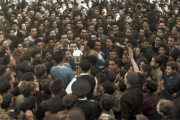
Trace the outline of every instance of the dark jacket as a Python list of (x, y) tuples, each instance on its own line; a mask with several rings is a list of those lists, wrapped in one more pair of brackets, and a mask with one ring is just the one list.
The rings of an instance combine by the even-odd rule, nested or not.
[(142, 93), (140, 89), (136, 87), (129, 87), (131, 88), (127, 88), (123, 94), (120, 101), (121, 109), (121, 117), (125, 119), (128, 119), (135, 120), (135, 116), (140, 113), (140, 109), (141, 103), (143, 98)]
[(101, 111), (99, 102), (95, 101), (92, 101), (92, 102), (88, 100), (78, 100), (78, 102), (76, 104), (77, 107), (79, 107), (84, 111), (86, 119), (89, 120), (91, 120), (98, 119), (99, 115), (100, 117)]
[[(180, 74), (176, 73), (175, 74), (174, 78), (172, 78), (173, 82), (172, 89), (173, 87), (173, 91), (171, 92), (168, 90), (171, 94), (176, 93), (177, 93), (177, 96), (176, 97), (180, 95)], [(166, 85), (168, 85), (167, 80), (166, 82), (167, 77), (168, 77), (170, 76), (166, 74), (166, 71), (164, 74), (164, 80)]]
[(51, 114), (54, 114), (58, 112), (58, 111), (62, 111), (63, 110), (62, 103), (62, 99), (59, 97), (53, 97), (41, 103), (38, 108), (36, 114), (36, 118), (39, 120), (43, 119), (45, 115), (45, 112), (49, 111)]

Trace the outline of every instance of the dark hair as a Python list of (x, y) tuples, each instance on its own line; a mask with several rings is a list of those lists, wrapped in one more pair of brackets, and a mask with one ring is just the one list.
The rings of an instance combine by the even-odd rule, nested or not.
[(38, 64), (40, 65), (36, 65), (34, 68), (34, 74), (38, 77), (40, 77), (44, 75), (47, 71), (47, 67), (44, 65)]
[(88, 72), (90, 68), (90, 64), (91, 65), (89, 61), (87, 60), (82, 60), (79, 66), (80, 66), (81, 70), (85, 72)]
[(43, 64), (42, 60), (38, 58), (34, 58), (31, 64), (31, 65), (35, 65), (34, 66), (39, 64)]
[(22, 44), (21, 41), (17, 40), (13, 40), (15, 41), (12, 41), (11, 46), (13, 49), (14, 51), (14, 48), (18, 48), (18, 44)]
[(2, 108), (5, 109), (9, 108), (12, 101), (12, 97), (14, 97), (13, 94), (9, 93), (6, 93), (2, 95), (3, 101), (1, 105)]
[(114, 99), (113, 95), (105, 94), (101, 97), (101, 99), (100, 103), (101, 103), (103, 109), (107, 111), (110, 111), (112, 108), (114, 104)]
[(166, 32), (164, 28), (159, 28), (155, 31), (158, 32), (156, 31), (161, 30), (164, 34)]
[(36, 45), (41, 42), (43, 42), (43, 40), (41, 39), (35, 39), (34, 44)]
[(108, 37), (106, 40), (107, 42), (107, 39), (110, 39), (112, 42), (113, 43), (117, 42), (115, 41), (117, 40), (112, 37)]
[(35, 50), (32, 51), (31, 57), (34, 58), (35, 58), (35, 57), (37, 54), (41, 54), (41, 51), (35, 49)]
[[(119, 79), (119, 86), (117, 87), (121, 88), (119, 90), (123, 92), (126, 90), (126, 85), (124, 83), (124, 79)], [(120, 71), (120, 73), (121, 73), (121, 72)]]
[(49, 80), (45, 81), (42, 85), (42, 90), (43, 90), (45, 94), (51, 94), (51, 92), (49, 88), (50, 84), (51, 84), (52, 80)]
[(94, 49), (95, 45), (95, 41), (94, 40), (90, 40), (87, 42), (87, 46), (91, 49)]
[(159, 66), (163, 64), (163, 62), (162, 58), (158, 56), (155, 56), (153, 57), (156, 63), (159, 63)]
[(177, 37), (175, 36), (170, 36), (168, 37), (174, 39), (174, 42), (177, 42)]
[(1, 65), (0, 68), (0, 76), (2, 76), (5, 72), (6, 74), (6, 70), (8, 67), (4, 65)]
[(12, 29), (15, 33), (15, 29), (13, 28), (8, 28), (7, 31), (8, 35)]
[(32, 97), (28, 98), (25, 100), (24, 101), (20, 106), (20, 110), (24, 112), (27, 112), (25, 111), (29, 110), (33, 111), (34, 108), (36, 108), (36, 101), (37, 101), (36, 97)]
[(137, 42), (133, 40), (130, 40), (126, 42), (129, 43), (134, 47), (136, 47), (137, 43)]
[(97, 73), (96, 75), (96, 79), (99, 80), (99, 83), (102, 83), (106, 81), (107, 79), (107, 77), (102, 73)]
[(95, 68), (90, 68), (91, 75), (94, 77), (96, 76), (96, 74), (100, 72), (99, 69)]
[(112, 58), (108, 60), (110, 61), (114, 61), (116, 65), (117, 63), (118, 65), (118, 60), (116, 58)]
[(33, 81), (34, 79), (34, 74), (31, 72), (28, 72), (24, 73), (20, 79), (20, 81)]
[(76, 96), (72, 94), (68, 94), (62, 98), (62, 105), (66, 110), (70, 110), (76, 103), (77, 98), (76, 97)]
[(140, 49), (140, 53), (141, 53), (145, 54), (147, 51), (146, 47), (142, 45), (139, 45), (138, 48)]
[(50, 74), (50, 71), (53, 66), (54, 66), (54, 62), (49, 62), (45, 63), (45, 64), (47, 68), (47, 74)]
[(102, 83), (104, 84), (102, 85), (104, 89), (104, 92), (110, 94), (114, 93), (113, 92), (113, 84), (109, 81), (108, 80)]
[(142, 65), (142, 68), (144, 72), (148, 72), (149, 75), (152, 69), (150, 65), (144, 64), (146, 65)]
[(179, 66), (177, 62), (171, 61), (166, 64), (166, 65), (171, 67), (172, 70), (178, 70), (178, 66)]
[(148, 90), (149, 88), (150, 92), (151, 93), (152, 93), (156, 91), (158, 86), (157, 83), (151, 80), (146, 80), (146, 86)]
[(6, 92), (11, 88), (11, 84), (7, 81), (3, 81), (5, 82), (0, 83), (0, 94), (2, 94)]
[(55, 52), (53, 56), (54, 60), (57, 62), (55, 63), (59, 63), (63, 61), (63, 56), (64, 56), (62, 51), (59, 50)]
[(49, 88), (51, 92), (52, 93), (56, 95), (60, 94), (62, 90), (63, 86), (63, 83), (61, 78), (58, 78), (52, 82), (51, 83), (49, 87)]
[(158, 38), (160, 38), (161, 41), (163, 41), (163, 37), (159, 35), (155, 36)]
[(8, 63), (9, 65), (10, 61), (10, 57), (12, 56), (8, 55), (6, 55), (2, 58), (2, 62), (1, 60), (2, 65), (6, 65), (6, 67)]
[(85, 58), (85, 59), (89, 61), (92, 65), (95, 65), (96, 61), (97, 63), (97, 59), (94, 55), (90, 55)]

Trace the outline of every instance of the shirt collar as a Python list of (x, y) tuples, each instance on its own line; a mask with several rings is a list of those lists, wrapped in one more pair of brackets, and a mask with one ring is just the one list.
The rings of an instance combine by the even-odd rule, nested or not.
[(87, 100), (87, 97), (86, 97), (82, 99), (79, 98), (79, 100), (83, 101)]
[(109, 117), (111, 115), (105, 114), (107, 113), (102, 113), (101, 116)]
[(80, 73), (80, 77), (82, 75), (89, 75), (89, 73)]

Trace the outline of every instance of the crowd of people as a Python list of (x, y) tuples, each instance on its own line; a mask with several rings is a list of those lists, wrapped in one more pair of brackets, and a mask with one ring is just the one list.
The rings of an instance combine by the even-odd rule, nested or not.
[[(180, 41), (180, 3), (176, 0), (158, 0), (154, 1), (138, 0), (75, 0), (0, 0), (0, 9), (0, 120), (99, 120), (180, 120)], [(79, 50), (82, 54), (79, 65), (75, 59), (75, 50)]]

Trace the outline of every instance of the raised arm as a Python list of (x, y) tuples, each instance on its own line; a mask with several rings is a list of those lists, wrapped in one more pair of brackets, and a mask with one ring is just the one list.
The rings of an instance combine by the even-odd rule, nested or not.
[(129, 51), (129, 56), (128, 56), (132, 64), (134, 70), (137, 74), (139, 71), (139, 69), (133, 57), (133, 52), (131, 48), (129, 48), (128, 53)]

